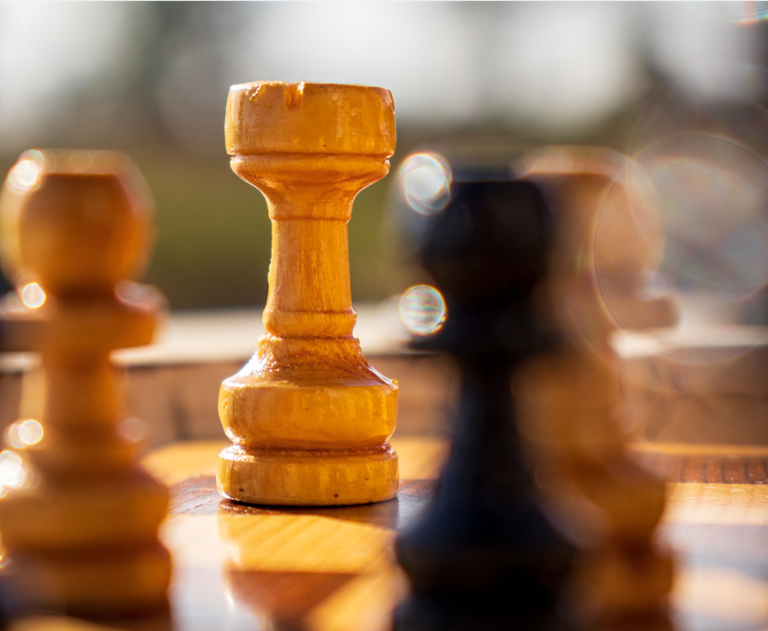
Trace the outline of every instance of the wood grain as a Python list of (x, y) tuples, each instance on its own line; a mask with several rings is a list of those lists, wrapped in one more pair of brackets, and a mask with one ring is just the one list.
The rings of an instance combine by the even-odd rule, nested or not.
[(751, 484), (760, 485), (768, 483), (768, 456), (763, 448), (763, 454), (757, 453), (731, 454), (719, 453), (709, 454), (704, 450), (695, 450), (691, 452), (671, 453), (662, 453), (650, 451), (634, 451), (634, 458), (668, 482), (685, 483), (732, 484)]

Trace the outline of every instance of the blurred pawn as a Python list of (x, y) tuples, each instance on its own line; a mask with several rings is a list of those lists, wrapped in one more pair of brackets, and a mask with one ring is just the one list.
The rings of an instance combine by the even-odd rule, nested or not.
[(41, 353), (44, 378), (43, 412), (39, 418), (18, 420), (5, 433), (6, 449), (0, 453), (0, 533), (5, 554), (2, 574), (12, 581), (13, 595), (31, 609), (89, 615), (115, 616), (145, 614), (167, 609), (167, 590), (170, 579), (170, 554), (158, 541), (158, 529), (167, 512), (168, 490), (140, 467), (137, 460), (144, 433), (142, 422), (126, 417), (121, 380), (109, 357), (114, 349), (149, 344), (165, 301), (155, 289), (129, 281), (145, 264), (151, 239), (151, 201), (140, 175), (125, 155), (109, 152), (65, 151), (27, 151), (10, 171), (0, 197), (0, 241), (3, 267), (16, 286), (16, 294), (5, 302), (2, 316), (9, 334), (3, 347), (33, 347)]
[(435, 154), (416, 154), (405, 161), (400, 175), (406, 201), (423, 218), (417, 237), (420, 261), (437, 286), (408, 292), (401, 305), (416, 334), (414, 348), (443, 350), (456, 360), (461, 383), (453, 451), (442, 474), (433, 506), (413, 528), (401, 534), (396, 541), (397, 559), (410, 580), (412, 594), (395, 612), (394, 628), (400, 631), (505, 631), (515, 628), (550, 630), (569, 628), (560, 614), (559, 601), (570, 570), (573, 549), (542, 512), (517, 426), (518, 407), (510, 389), (512, 373), (522, 362), (547, 350), (554, 342), (545, 324), (536, 316), (535, 299), (537, 289), (546, 276), (552, 251), (551, 214), (539, 188), (532, 182), (514, 181), (503, 162), (501, 170), (479, 169), (463, 170), (461, 163)]
[(523, 159), (524, 179), (543, 188), (553, 209), (553, 253), (549, 275), (540, 297), (544, 313), (556, 324), (564, 343), (557, 349), (534, 359), (519, 375), (516, 387), (522, 400), (522, 429), (538, 448), (536, 479), (561, 523), (580, 543), (582, 551), (577, 564), (569, 599), (571, 614), (583, 624), (605, 628), (636, 628), (645, 631), (669, 628), (666, 607), (674, 573), (671, 555), (658, 547), (654, 535), (665, 506), (665, 485), (631, 459), (626, 448), (632, 420), (631, 411), (622, 405), (611, 334), (618, 329), (635, 330), (672, 326), (676, 319), (675, 306), (668, 296), (647, 292), (647, 280), (655, 274), (663, 256), (664, 236), (653, 189), (636, 163), (610, 150), (557, 147), (528, 152)]

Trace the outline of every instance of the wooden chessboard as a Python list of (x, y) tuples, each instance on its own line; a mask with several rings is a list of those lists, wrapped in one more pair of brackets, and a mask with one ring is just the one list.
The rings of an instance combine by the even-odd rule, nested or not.
[[(407, 591), (406, 581), (393, 563), (392, 544), (397, 532), (413, 521), (428, 505), (448, 445), (444, 439), (412, 436), (391, 441), (400, 455), (402, 481), (398, 499), (374, 505), (319, 509), (250, 507), (221, 499), (214, 484), (217, 453), (228, 444), (224, 441), (194, 441), (171, 444), (147, 454), (144, 465), (171, 487), (171, 509), (161, 534), (174, 559), (170, 618), (109, 622), (109, 627), (149, 630), (202, 631), (208, 629), (298, 631), (378, 631), (387, 629), (392, 609)], [(678, 567), (672, 607), (678, 631), (754, 631), (768, 629), (768, 448), (658, 444), (642, 444), (632, 447), (637, 458), (669, 479), (669, 504), (659, 535), (676, 551)], [(87, 631), (92, 627), (19, 626), (18, 631)]]
[[(392, 441), (400, 456), (402, 481), (398, 499), (375, 505), (324, 509), (248, 507), (220, 499), (215, 489), (215, 469), (218, 451), (228, 444), (222, 441), (195, 441), (172, 444), (148, 454), (144, 464), (171, 487), (171, 511), (163, 530), (163, 539), (172, 552), (175, 565), (171, 592), (173, 627), (179, 631), (210, 629), (260, 629), (322, 631), (375, 631), (387, 629), (392, 609), (408, 590), (405, 580), (393, 564), (392, 545), (395, 535), (427, 507), (448, 443), (435, 437), (408, 437)], [(669, 478), (669, 505), (659, 535), (677, 552), (678, 568), (672, 604), (678, 631), (732, 631), (768, 629), (768, 448), (635, 444), (633, 453), (648, 465)]]
[(216, 490), (215, 471), (218, 453), (227, 443), (216, 441), (178, 443), (153, 452), (144, 460), (149, 469), (168, 483), (171, 489), (171, 511), (163, 531), (163, 540), (171, 550), (175, 563), (172, 597), (172, 613), (179, 629), (303, 629), (356, 631), (386, 629), (391, 610), (406, 586), (393, 564), (392, 549), (393, 536), (426, 507), (446, 451), (445, 441), (427, 437), (396, 440), (392, 443), (401, 458), (401, 485), (398, 499), (374, 505), (333, 508), (273, 508), (245, 506), (221, 499)]

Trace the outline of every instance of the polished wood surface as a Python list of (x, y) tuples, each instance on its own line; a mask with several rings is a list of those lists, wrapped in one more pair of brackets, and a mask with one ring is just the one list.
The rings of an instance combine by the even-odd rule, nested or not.
[[(277, 629), (347, 630), (351, 631), (388, 629), (390, 610), (407, 592), (400, 576), (392, 569), (391, 544), (396, 532), (409, 524), (426, 507), (448, 445), (444, 441), (429, 437), (396, 439), (392, 442), (400, 455), (402, 483), (397, 500), (370, 506), (315, 509), (300, 508), (284, 509), (247, 507), (217, 498), (213, 478), (217, 450), (225, 444), (220, 442), (177, 444), (149, 455), (144, 462), (172, 486), (171, 515), (165, 529), (165, 540), (177, 561), (177, 575), (193, 568), (223, 568), (224, 587), (237, 604)], [(667, 484), (668, 504), (659, 535), (672, 547), (679, 564), (672, 598), (673, 614), (680, 631), (754, 629), (768, 625), (768, 554), (763, 543), (768, 535), (768, 486), (750, 482), (746, 475), (728, 483), (710, 483), (703, 472), (691, 468), (682, 480), (669, 470), (672, 481)], [(681, 468), (693, 458), (707, 457), (746, 471), (755, 459), (768, 459), (768, 449), (732, 450), (719, 446), (689, 450), (683, 445), (654, 446), (643, 444), (632, 446), (631, 453), (642, 461), (657, 458)]]
[[(412, 523), (427, 506), (447, 447), (446, 441), (430, 437), (393, 438), (393, 445), (400, 455), (402, 480), (396, 500), (366, 506), (313, 508), (287, 507), (253, 507), (224, 500), (216, 493), (215, 476), (219, 451), (227, 445), (226, 441), (196, 441), (171, 445), (146, 455), (144, 465), (171, 487), (171, 509), (161, 535), (174, 556), (170, 617), (126, 621), (100, 620), (102, 628), (191, 631), (214, 628), (238, 630), (268, 629), (291, 631), (383, 631), (388, 628), (392, 607), (407, 594), (407, 584), (394, 568), (391, 545), (397, 531)], [(667, 486), (668, 500), (659, 535), (673, 550), (678, 562), (671, 602), (677, 631), (758, 631), (768, 626), (768, 486), (739, 476), (733, 483), (711, 482), (697, 466), (681, 480), (675, 473)], [(732, 463), (745, 472), (754, 459), (768, 460), (768, 449), (756, 447), (740, 449), (719, 445), (703, 446), (635, 444), (630, 452), (642, 461), (659, 457), (679, 469), (693, 458)], [(87, 631), (95, 624), (46, 619), (15, 624), (13, 631)]]
[[(186, 620), (201, 616), (219, 624), (232, 624), (234, 628), (252, 628), (256, 619), (267, 628), (286, 629), (385, 629), (393, 603), (403, 594), (404, 585), (393, 565), (391, 545), (396, 531), (411, 522), (427, 503), (446, 451), (445, 441), (428, 437), (393, 440), (402, 462), (399, 498), (386, 502), (363, 506), (311, 508), (303, 507), (254, 507), (221, 499), (216, 492), (214, 475), (218, 453), (227, 444), (220, 441), (171, 445), (147, 456), (145, 464), (172, 487), (171, 513), (164, 530), (164, 540), (173, 552), (178, 589), (179, 604), (173, 603), (183, 628)], [(205, 581), (210, 591), (204, 603), (195, 599), (197, 585), (183, 582), (193, 576)], [(194, 590), (185, 596), (183, 589)], [(182, 610), (182, 603), (191, 609)]]
[(389, 91), (378, 88), (331, 84), (258, 82), (231, 87), (224, 131), (234, 173), (260, 190), (267, 200), (272, 227), (272, 255), (269, 274), (269, 293), (263, 319), (266, 331), (252, 360), (241, 371), (223, 381), (219, 397), (219, 419), (234, 445), (220, 456), (218, 487), (224, 497), (250, 503), (285, 505), (343, 505), (388, 500), (397, 493), (397, 456), (388, 443), (397, 421), (397, 383), (382, 376), (368, 364), (353, 333), (356, 317), (351, 300), (347, 223), (351, 217), (353, 200), (360, 190), (386, 176), (395, 144), (394, 105)]

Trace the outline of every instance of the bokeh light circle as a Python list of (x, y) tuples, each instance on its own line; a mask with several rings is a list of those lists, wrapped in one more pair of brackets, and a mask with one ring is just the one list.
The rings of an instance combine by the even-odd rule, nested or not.
[(717, 293), (735, 298), (747, 296), (762, 288), (768, 280), (768, 166), (763, 159), (733, 139), (709, 134), (686, 134), (668, 139), (651, 147), (638, 157), (656, 188), (666, 231), (666, 251), (663, 266), (666, 273), (673, 276), (681, 289)]
[[(765, 325), (765, 290), (768, 283), (768, 162), (755, 150), (727, 135), (686, 131), (669, 134), (648, 145), (637, 155), (635, 166), (621, 174), (602, 207), (594, 234), (594, 273), (602, 308), (621, 331), (646, 333), (654, 353), (685, 363), (710, 363), (734, 359), (765, 339), (765, 328), (744, 325)], [(620, 216), (628, 216), (632, 230), (619, 239), (608, 227)], [(675, 326), (659, 324), (664, 305), (674, 305), (680, 315)], [(621, 256), (635, 257), (634, 262), (618, 274), (616, 266)], [(643, 258), (638, 254), (644, 246), (647, 251)]]
[(447, 316), (447, 309), (442, 294), (434, 287), (427, 285), (416, 285), (405, 291), (400, 301), (400, 317), (405, 326), (412, 334), (422, 336), (436, 334), (443, 326)]
[(20, 455), (13, 451), (5, 450), (0, 453), (0, 486), (13, 489), (23, 487), (27, 479), (28, 468)]
[(134, 417), (131, 417), (121, 422), (117, 427), (117, 433), (125, 440), (132, 443), (140, 442), (146, 440), (147, 436), (147, 430), (146, 423), (141, 420)]
[(432, 153), (419, 153), (408, 157), (403, 163), (399, 170), (400, 183), (404, 197), (412, 209), (421, 214), (427, 216), (435, 214), (444, 209), (450, 200), (452, 176), (450, 166), (440, 155)]
[(42, 177), (43, 169), (43, 157), (41, 153), (35, 150), (31, 150), (24, 153), (8, 174), (6, 181), (6, 187), (15, 193), (21, 194), (38, 188)]
[(6, 441), (13, 447), (17, 449), (22, 449), (37, 444), (42, 440), (44, 433), (42, 425), (34, 419), (18, 420), (9, 426), (6, 432)]
[[(606, 282), (610, 258), (601, 255), (601, 248), (610, 253), (608, 232), (599, 223), (594, 231), (595, 273), (598, 291), (605, 311), (623, 332), (644, 332), (644, 336), (617, 334), (635, 354), (635, 341), (648, 347), (640, 353), (678, 362), (705, 364), (734, 360), (765, 341), (768, 321), (768, 110), (763, 106), (767, 74), (762, 68), (723, 63), (707, 81), (691, 77), (667, 80), (648, 96), (636, 125), (631, 153), (637, 165), (634, 174), (622, 174), (601, 210), (600, 222), (609, 223), (622, 195), (631, 197), (632, 213), (648, 207), (658, 219), (660, 230), (651, 235), (658, 257), (645, 266), (645, 281), (638, 286), (640, 302), (666, 299), (677, 305), (677, 323), (665, 330), (639, 325), (629, 302), (621, 303), (621, 284)], [(737, 9), (737, 3), (729, 3), (728, 10)]]
[(47, 296), (38, 283), (33, 282), (25, 285), (20, 289), (21, 301), (26, 307), (34, 309), (39, 308), (44, 305)]

